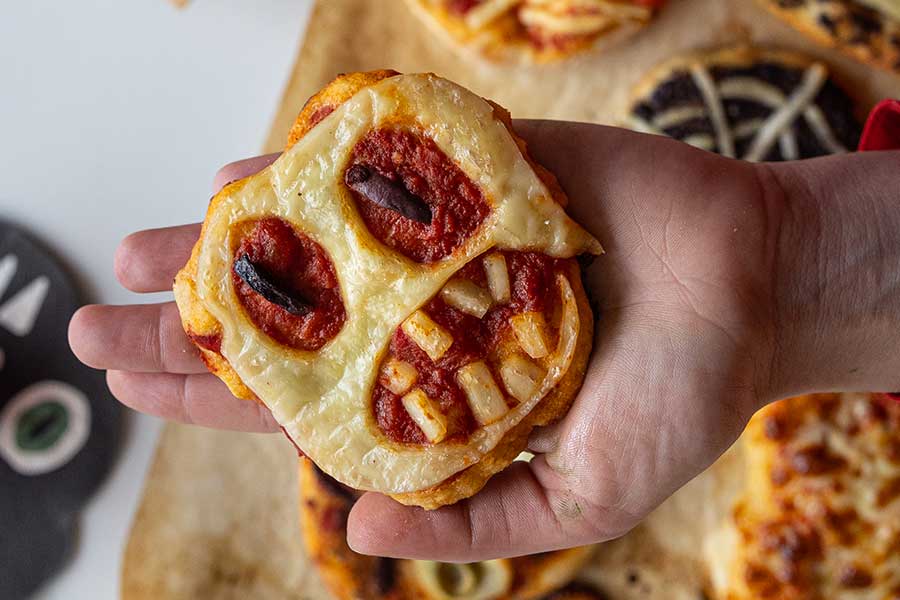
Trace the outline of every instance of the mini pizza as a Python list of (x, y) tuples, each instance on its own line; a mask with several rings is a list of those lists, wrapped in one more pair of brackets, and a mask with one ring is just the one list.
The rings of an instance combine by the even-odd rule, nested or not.
[(532, 63), (543, 63), (565, 58), (592, 47), (602, 38), (610, 38), (614, 32), (623, 36), (633, 32), (649, 22), (656, 10), (664, 4), (665, 0), (407, 0), (411, 7), (440, 33), (450, 38), (454, 45), (469, 49), (490, 60)]
[(717, 597), (730, 600), (759, 599), (785, 600), (850, 598), (884, 600), (900, 597), (900, 403), (884, 394), (843, 393), (806, 396), (771, 404), (753, 418), (743, 440), (747, 461), (746, 491), (722, 531), (711, 538), (708, 547)]
[[(429, 561), (403, 560), (366, 556), (354, 553), (346, 543), (346, 523), (351, 508), (359, 494), (326, 475), (310, 461), (303, 459), (300, 464), (300, 514), (306, 548), (324, 583), (334, 597), (341, 600), (451, 600), (456, 599), (479, 600), (534, 600), (541, 599), (602, 600), (600, 594), (589, 595), (589, 588), (564, 587), (576, 576), (592, 554), (591, 546), (510, 559), (493, 560), (468, 564), (448, 564)], [(547, 595), (558, 590), (559, 595)]]
[(791, 160), (845, 152), (856, 148), (861, 130), (855, 115), (854, 103), (846, 93), (831, 80), (826, 66), (796, 53), (743, 46), (679, 57), (662, 64), (648, 75), (634, 90), (627, 124), (635, 130), (669, 136), (703, 149), (751, 161)]
[(768, 9), (820, 44), (836, 48), (861, 61), (900, 74), (900, 0), (759, 0)]
[(385, 71), (341, 76), (307, 103), (291, 132), (288, 148), (268, 169), (229, 185), (213, 198), (192, 256), (175, 281), (175, 293), (185, 329), (210, 367), (238, 397), (263, 403), (299, 449), (331, 476), (354, 489), (384, 492), (405, 503), (434, 508), (471, 496), (524, 449), (530, 430), (564, 416), (580, 386), (593, 337), (593, 318), (582, 286), (578, 255), (601, 253), (600, 243), (565, 214), (565, 195), (551, 174), (531, 161), (505, 110), (452, 83), (430, 74), (405, 75)]

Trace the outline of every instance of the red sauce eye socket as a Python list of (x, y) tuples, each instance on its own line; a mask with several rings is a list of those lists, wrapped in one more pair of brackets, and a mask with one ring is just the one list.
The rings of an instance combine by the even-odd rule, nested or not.
[(357, 143), (344, 179), (355, 201), (359, 213), (372, 235), (384, 244), (417, 262), (424, 263), (433, 262), (448, 256), (476, 230), (490, 212), (490, 207), (478, 188), (431, 140), (413, 132), (396, 129), (381, 129), (370, 132)]
[(269, 218), (243, 226), (247, 229), (233, 255), (232, 281), (236, 295), (251, 321), (271, 338), (284, 345), (295, 349), (310, 351), (319, 349), (339, 332), (346, 318), (345, 310), (333, 264), (321, 246), (281, 219)]

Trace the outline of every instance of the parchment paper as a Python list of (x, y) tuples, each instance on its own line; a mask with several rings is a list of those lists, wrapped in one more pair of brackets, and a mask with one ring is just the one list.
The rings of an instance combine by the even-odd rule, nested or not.
[(857, 100), (863, 117), (879, 98), (900, 96), (900, 77), (862, 65), (833, 50), (819, 47), (758, 6), (753, 0), (673, 0), (657, 19), (637, 35), (601, 53), (585, 54), (567, 62), (534, 68), (501, 66), (464, 58), (445, 40), (434, 35), (406, 7), (404, 0), (324, 0), (316, 5), (291, 79), (266, 144), (267, 152), (283, 149), (287, 131), (306, 99), (341, 72), (391, 68), (404, 72), (431, 71), (455, 81), (508, 108), (514, 117), (563, 119), (616, 124), (627, 109), (629, 91), (650, 68), (681, 51), (744, 41), (773, 44), (824, 59)]
[[(741, 41), (772, 43), (823, 58), (859, 102), (861, 118), (879, 97), (900, 96), (900, 78), (865, 67), (831, 50), (815, 46), (748, 0), (676, 0), (639, 36), (601, 54), (586, 55), (565, 63), (536, 68), (500, 67), (463, 58), (442, 39), (436, 39), (399, 0), (320, 0), (314, 11), (291, 78), (264, 148), (274, 152), (284, 147), (287, 131), (306, 99), (338, 73), (389, 67), (405, 72), (434, 71), (508, 107), (515, 117), (571, 119), (616, 124), (626, 109), (629, 90), (651, 66), (680, 51)], [(240, 599), (323, 599), (327, 597), (305, 557), (298, 531), (295, 452), (283, 437), (228, 433), (170, 424), (163, 433), (123, 560), (122, 594), (123, 600)], [(655, 512), (646, 523), (623, 539), (602, 546), (583, 578), (601, 584), (612, 599), (697, 600), (706, 577), (702, 564), (703, 538), (727, 513), (741, 481), (742, 459), (736, 448)]]

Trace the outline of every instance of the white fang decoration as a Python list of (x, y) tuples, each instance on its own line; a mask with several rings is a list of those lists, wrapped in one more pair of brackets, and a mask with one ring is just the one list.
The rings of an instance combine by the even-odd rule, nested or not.
[(33, 327), (50, 287), (49, 277), (42, 276), (35, 279), (0, 307), (0, 324), (17, 336), (23, 337), (29, 334)]

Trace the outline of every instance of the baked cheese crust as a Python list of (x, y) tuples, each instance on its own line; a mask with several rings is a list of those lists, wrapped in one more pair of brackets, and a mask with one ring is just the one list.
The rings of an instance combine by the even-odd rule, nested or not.
[(747, 461), (746, 491), (721, 533), (710, 540), (709, 549), (718, 599), (728, 600), (761, 599), (794, 600), (840, 599), (881, 600), (900, 597), (900, 402), (881, 394), (843, 393), (804, 396), (772, 404), (753, 417), (744, 438)]
[[(454, 84), (430, 74), (404, 75), (384, 71), (342, 76), (307, 103), (292, 130), (288, 150), (266, 170), (229, 185), (213, 198), (190, 261), (176, 278), (175, 293), (186, 332), (197, 343), (211, 371), (223, 379), (237, 397), (263, 402), (296, 445), (328, 474), (352, 488), (387, 493), (402, 502), (434, 509), (472, 495), (523, 451), (531, 428), (562, 417), (580, 387), (593, 338), (593, 321), (574, 256), (603, 252), (598, 242), (564, 213), (564, 195), (550, 174), (532, 164), (505, 111)], [(441, 327), (428, 329), (429, 318), (420, 309), (468, 264), (498, 250), (538, 252), (560, 262), (552, 283), (558, 309), (538, 320), (546, 325), (544, 352), (536, 353), (528, 343), (518, 349), (513, 366), (524, 365), (513, 382), (488, 369), (469, 369), (466, 389), (480, 423), (465, 439), (440, 437), (444, 416), (419, 388), (404, 387), (403, 406), (430, 440), (425, 444), (399, 443), (387, 437), (371, 415), (373, 386), (381, 385), (387, 344), (401, 327), (424, 348), (441, 353), (442, 347), (430, 347)], [(477, 188), (491, 209), (485, 221), (448, 256), (427, 264), (418, 263), (376, 240), (358, 213), (344, 181), (355, 146), (370, 132), (387, 128), (411, 132), (439, 149)], [(330, 258), (344, 304), (345, 321), (337, 334), (320, 348), (311, 351), (287, 347), (257, 327), (235, 291), (236, 251), (247, 222), (275, 218), (309, 238)], [(513, 342), (524, 343), (518, 331), (497, 343), (501, 361)]]

